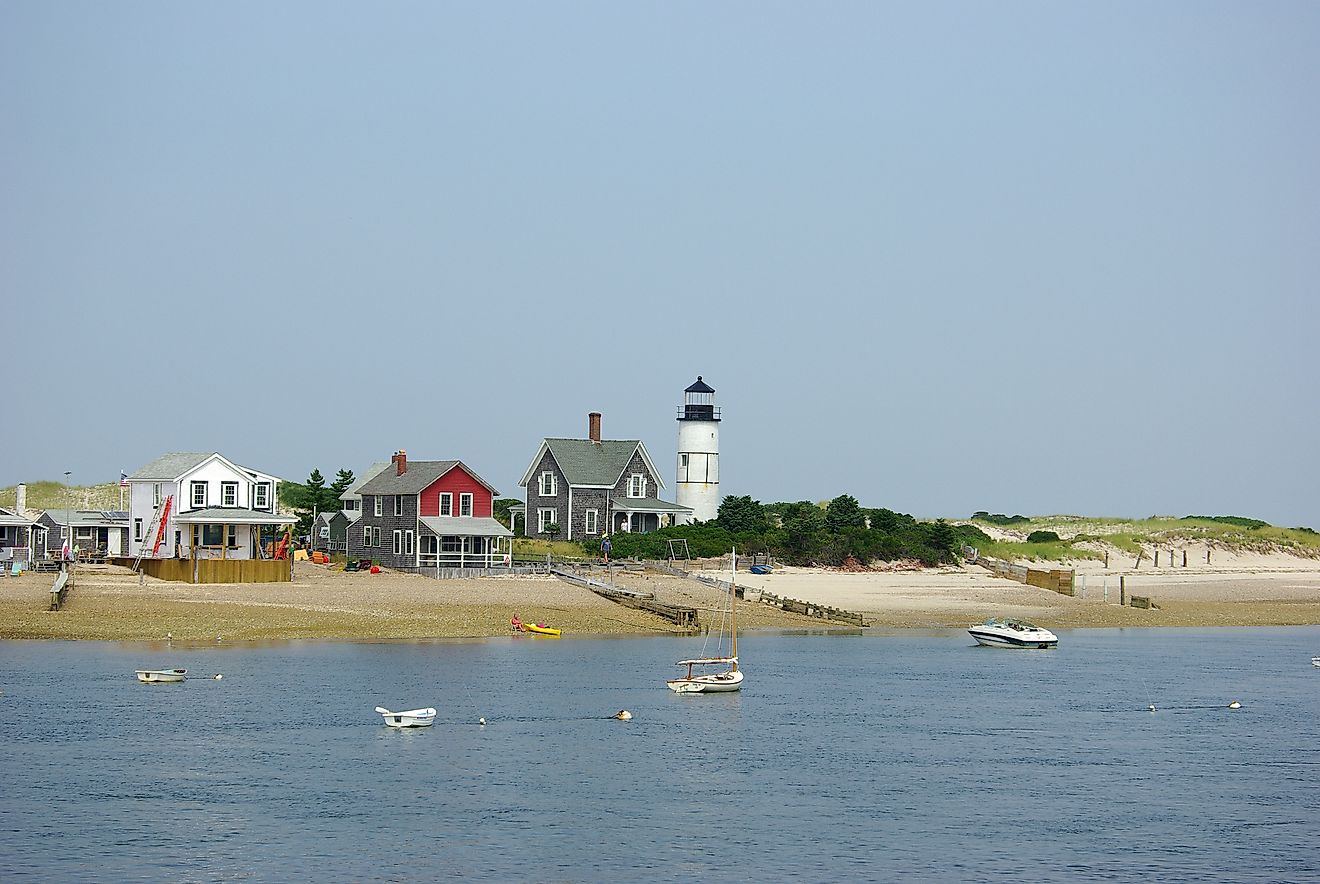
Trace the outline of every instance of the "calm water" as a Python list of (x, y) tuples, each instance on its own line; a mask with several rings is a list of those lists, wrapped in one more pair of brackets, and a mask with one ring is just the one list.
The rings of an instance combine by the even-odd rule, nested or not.
[[(0, 878), (214, 880), (467, 878), (477, 880), (887, 880), (892, 879), (1317, 880), (1320, 873), (1320, 671), (1309, 664), (1320, 649), (1320, 629), (1065, 631), (1057, 652), (976, 649), (964, 633), (875, 636), (748, 635), (740, 647), (749, 681), (742, 694), (679, 697), (663, 688), (675, 660), (700, 651), (701, 639), (574, 640), (512, 639), (476, 643), (308, 644), (202, 649), (92, 643), (0, 643)], [(394, 732), (372, 710), (377, 703), (397, 710), (434, 704), (439, 720), (431, 730)], [(133, 669), (175, 667), (225, 675), (224, 680), (150, 686), (135, 683)], [(606, 718), (621, 707), (636, 714), (630, 723)]]

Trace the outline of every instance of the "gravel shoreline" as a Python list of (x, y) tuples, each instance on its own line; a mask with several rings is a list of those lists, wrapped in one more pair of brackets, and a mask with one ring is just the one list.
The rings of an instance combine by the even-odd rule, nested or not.
[[(298, 562), (293, 583), (194, 585), (143, 579), (115, 566), (81, 568), (64, 609), (48, 612), (51, 574), (27, 574), (0, 582), (0, 638), (144, 641), (229, 642), (311, 639), (337, 640), (456, 639), (507, 636), (513, 615), (561, 628), (565, 636), (670, 635), (686, 632), (651, 613), (627, 608), (553, 577), (478, 578), (440, 581), (415, 575), (346, 573)], [(948, 568), (909, 573), (850, 574), (812, 569), (787, 569), (746, 585), (789, 597), (862, 612), (871, 627), (958, 628), (991, 616), (1022, 616), (1054, 628), (1166, 626), (1320, 625), (1320, 571), (1290, 570), (1278, 573), (1183, 576), (1177, 584), (1143, 586), (1160, 606), (1154, 611), (1117, 606), (1116, 578), (1107, 604), (1093, 576), (1086, 598), (1072, 598), (993, 577), (976, 569)], [(661, 574), (630, 572), (615, 575), (620, 586), (653, 592), (658, 600), (699, 609), (703, 624), (717, 622), (723, 594), (698, 582)], [(752, 601), (739, 605), (739, 631), (766, 629), (851, 629), (846, 625), (789, 613)]]

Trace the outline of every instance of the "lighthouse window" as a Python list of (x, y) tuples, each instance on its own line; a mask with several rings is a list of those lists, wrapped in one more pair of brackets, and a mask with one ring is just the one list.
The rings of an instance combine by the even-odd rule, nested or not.
[(685, 469), (688, 467), (689, 463), (688, 457), (689, 458), (688, 454), (680, 454), (680, 466)]

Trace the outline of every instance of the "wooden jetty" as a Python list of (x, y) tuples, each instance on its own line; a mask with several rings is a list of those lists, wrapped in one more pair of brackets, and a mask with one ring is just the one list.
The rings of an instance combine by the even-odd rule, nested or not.
[(560, 579), (589, 590), (620, 605), (653, 613), (679, 626), (695, 630), (698, 625), (697, 609), (667, 604), (655, 600), (653, 593), (629, 590), (604, 581), (588, 577), (558, 568), (551, 568), (550, 573)]

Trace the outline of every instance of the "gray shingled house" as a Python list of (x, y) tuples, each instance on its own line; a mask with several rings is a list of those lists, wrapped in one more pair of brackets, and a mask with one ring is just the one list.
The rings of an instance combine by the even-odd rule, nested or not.
[(566, 540), (588, 540), (620, 531), (646, 533), (672, 523), (677, 516), (692, 513), (690, 508), (660, 499), (657, 495), (664, 485), (641, 440), (601, 440), (601, 414), (590, 413), (587, 439), (545, 438), (519, 484), (525, 489), (526, 534)]

